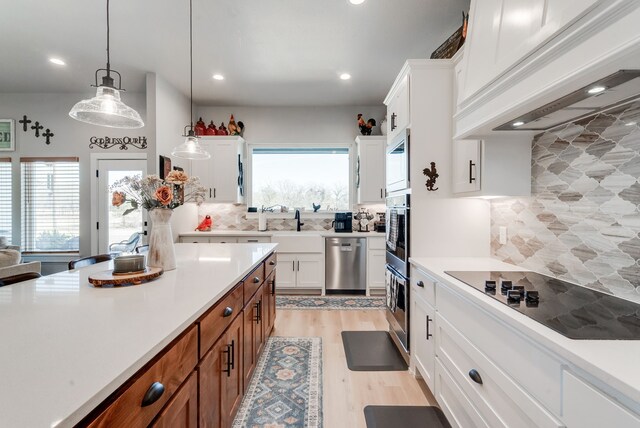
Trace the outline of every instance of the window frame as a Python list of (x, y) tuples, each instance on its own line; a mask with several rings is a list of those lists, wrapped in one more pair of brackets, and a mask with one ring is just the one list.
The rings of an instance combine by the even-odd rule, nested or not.
[(1, 235), (6, 237), (8, 241), (8, 245), (15, 245), (16, 238), (14, 233), (15, 217), (14, 215), (15, 211), (15, 183), (13, 171), (13, 162), (11, 157), (6, 157), (0, 156), (0, 165), (4, 164), (7, 165), (8, 163), (9, 177), (8, 181), (9, 185), (9, 189), (10, 209), (8, 210), (10, 218), (9, 225), (10, 228), (7, 235)]
[[(357, 200), (356, 196), (355, 175), (355, 161), (356, 155), (354, 142), (347, 143), (343, 142), (297, 143), (279, 143), (264, 142), (260, 143), (247, 143), (246, 199), (247, 208), (253, 205), (253, 154), (255, 148), (260, 149), (271, 148), (275, 149), (309, 148), (324, 148), (348, 149), (349, 163), (349, 181), (348, 185), (349, 193), (348, 203), (349, 207), (346, 211), (352, 211)], [(304, 212), (305, 217), (318, 218), (333, 218), (336, 211), (319, 210), (318, 212), (308, 211)], [(291, 210), (287, 213), (279, 213), (281, 212), (267, 213), (269, 218), (289, 218), (295, 213)], [(247, 218), (257, 218), (257, 213), (247, 213)]]
[[(81, 224), (81, 183), (82, 177), (79, 157), (19, 157), (20, 188), (21, 192), (20, 205), (20, 230), (22, 253), (27, 256), (50, 255), (58, 255), (79, 254), (81, 245), (80, 241), (80, 237), (82, 229)], [(27, 214), (24, 208), (25, 198), (25, 194), (24, 189), (26, 181), (24, 175), (23, 164), (32, 163), (39, 163), (37, 162), (48, 163), (62, 162), (69, 163), (76, 163), (78, 168), (78, 190), (77, 194), (78, 198), (78, 217), (77, 221), (78, 227), (78, 250), (27, 250), (25, 243), (27, 238), (24, 233), (25, 223), (24, 219)]]

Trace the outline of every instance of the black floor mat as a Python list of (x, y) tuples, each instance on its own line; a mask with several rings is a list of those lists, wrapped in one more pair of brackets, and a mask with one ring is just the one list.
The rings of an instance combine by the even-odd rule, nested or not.
[(364, 411), (367, 428), (452, 428), (445, 416), (439, 408), (430, 406), (365, 406)]
[(342, 331), (342, 338), (346, 356), (348, 368), (353, 371), (400, 371), (407, 370), (407, 366), (399, 351), (393, 342), (388, 332), (384, 331)]

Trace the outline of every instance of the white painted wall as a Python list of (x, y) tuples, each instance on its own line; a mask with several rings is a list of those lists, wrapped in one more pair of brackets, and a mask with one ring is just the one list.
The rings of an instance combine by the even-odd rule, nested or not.
[(230, 116), (233, 112), (236, 122), (241, 121), (245, 124), (244, 137), (248, 144), (279, 143), (298, 143), (302, 145), (322, 143), (353, 143), (355, 139), (360, 134), (357, 124), (357, 114), (362, 113), (366, 120), (373, 117), (378, 125), (371, 134), (380, 135), (379, 126), (386, 113), (386, 108), (382, 103), (378, 106), (293, 107), (227, 107), (199, 106), (196, 110), (196, 117), (202, 117), (207, 125), (212, 119), (218, 127), (222, 121), (227, 125)]
[[(13, 168), (13, 243), (20, 243), (20, 206), (21, 202), (20, 181), (20, 157), (78, 157), (80, 161), (80, 251), (82, 255), (90, 254), (91, 219), (90, 214), (91, 195), (90, 182), (90, 153), (105, 152), (123, 152), (116, 147), (108, 150), (96, 148), (89, 149), (89, 139), (93, 136), (121, 137), (126, 136), (146, 136), (149, 148), (145, 150), (130, 148), (130, 152), (151, 152), (155, 150), (153, 138), (149, 138), (148, 126), (135, 130), (120, 130), (95, 126), (79, 122), (69, 117), (68, 112), (77, 101), (95, 96), (95, 92), (58, 94), (52, 93), (0, 93), (0, 118), (16, 119), (16, 134), (17, 150), (13, 152), (2, 152), (3, 157), (8, 156), (12, 158)], [(22, 125), (17, 122), (25, 114), (33, 121), (38, 121), (55, 134), (50, 145), (46, 145), (44, 137), (36, 138), (33, 129), (23, 133)], [(145, 94), (125, 92), (123, 96), (123, 101), (138, 111), (143, 119), (146, 120)]]

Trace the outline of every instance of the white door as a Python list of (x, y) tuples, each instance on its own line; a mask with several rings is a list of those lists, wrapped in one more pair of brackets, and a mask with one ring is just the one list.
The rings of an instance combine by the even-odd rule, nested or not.
[(276, 286), (278, 288), (294, 288), (296, 285), (296, 256), (292, 254), (278, 253), (277, 277)]
[(237, 143), (234, 141), (225, 141), (223, 142), (215, 142), (212, 154), (213, 172), (212, 170), (213, 180), (213, 202), (236, 203), (238, 198), (238, 174), (237, 170), (238, 160), (238, 154)]
[(205, 197), (205, 201), (209, 202), (213, 201), (213, 178), (212, 174), (213, 166), (213, 159), (215, 155), (211, 151), (212, 145), (205, 141), (200, 141), (199, 144), (201, 145), (202, 149), (212, 154), (212, 158), (204, 160), (190, 160), (191, 168), (191, 176), (198, 177), (202, 186), (206, 188)]
[(316, 289), (322, 289), (324, 286), (324, 258), (323, 254), (299, 254), (297, 257), (296, 267), (297, 275), (297, 287), (301, 288)]
[(376, 289), (385, 290), (385, 276), (386, 254), (386, 250), (369, 250), (368, 257), (368, 281), (369, 289)]
[(454, 176), (453, 188), (455, 193), (479, 191), (481, 188), (481, 140), (458, 140), (453, 142)]
[(358, 190), (358, 203), (385, 203), (384, 195), (385, 179), (384, 168), (385, 146), (384, 141), (361, 141), (359, 144), (359, 164), (360, 184)]
[(416, 296), (412, 299), (413, 303), (411, 315), (412, 322), (411, 331), (411, 345), (413, 349), (413, 354), (421, 375), (429, 388), (434, 392), (435, 382), (434, 372), (435, 368), (435, 351), (434, 340), (435, 326), (434, 324), (435, 312), (434, 308), (421, 298)]
[(147, 159), (98, 159), (97, 164), (97, 186), (98, 222), (96, 226), (98, 230), (98, 252), (102, 254), (108, 252), (111, 244), (127, 241), (135, 232), (142, 233), (146, 230), (146, 211), (140, 207), (131, 211), (131, 206), (128, 202), (118, 207), (112, 206), (112, 192), (110, 188), (116, 181), (128, 176), (138, 175), (142, 177), (146, 175)]

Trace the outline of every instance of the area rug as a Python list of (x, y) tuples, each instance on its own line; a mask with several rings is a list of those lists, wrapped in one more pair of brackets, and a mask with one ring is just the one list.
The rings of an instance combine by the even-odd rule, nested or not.
[(276, 296), (276, 305), (277, 309), (311, 310), (356, 310), (385, 309), (386, 302), (384, 296), (365, 297), (366, 296)]
[(263, 353), (258, 362), (256, 370), (233, 424), (233, 428), (299, 428), (321, 428), (323, 415), (322, 410), (322, 339), (317, 337), (292, 338), (288, 337), (270, 337), (267, 342)]

